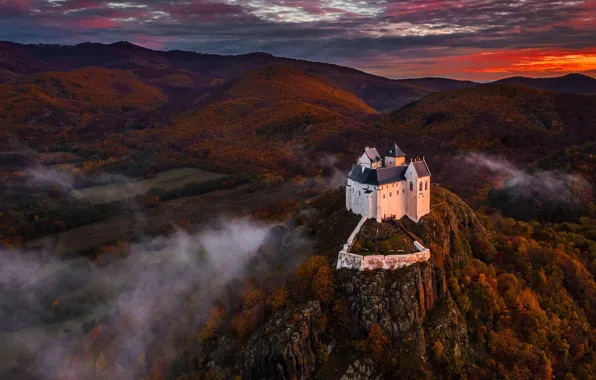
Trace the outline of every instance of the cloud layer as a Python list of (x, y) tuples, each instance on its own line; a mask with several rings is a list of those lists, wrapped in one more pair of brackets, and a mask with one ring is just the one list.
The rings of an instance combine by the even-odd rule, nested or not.
[(278, 55), (345, 64), (390, 77), (443, 76), (487, 80), (514, 74), (544, 76), (596, 69), (596, 0), (556, 1), (528, 0), (401, 0), (394, 1), (372, 0), (200, 0), (196, 1), (134, 0), (121, 2), (100, 0), (0, 0), (0, 39), (28, 42), (76, 43), (86, 41), (109, 42), (127, 40), (150, 48), (183, 49), (222, 54), (235, 54), (256, 51), (265, 51)]
[[(8, 373), (3, 371), (18, 364), (18, 357), (21, 353), (32, 360), (27, 371), (38, 379), (55, 379), (57, 373), (73, 379), (86, 378), (97, 379), (105, 378), (84, 363), (68, 360), (68, 354), (91, 355), (92, 364), (98, 353), (74, 348), (69, 340), (70, 335), (102, 324), (96, 321), (112, 321), (103, 323), (118, 335), (118, 343), (102, 349), (111, 366), (116, 366), (119, 379), (139, 379), (135, 371), (136, 360), (157, 340), (164, 337), (157, 333), (159, 326), (169, 326), (189, 299), (195, 300), (192, 310), (199, 321), (211, 306), (211, 302), (235, 279), (245, 277), (247, 265), (258, 257), (257, 250), (268, 234), (270, 227), (250, 220), (235, 220), (219, 219), (210, 227), (192, 234), (180, 231), (170, 236), (147, 239), (128, 247), (128, 256), (105, 266), (94, 266), (82, 258), (68, 261), (60, 260), (50, 252), (11, 250), (0, 250), (0, 335), (3, 339), (3, 354), (0, 360), (0, 375)], [(86, 339), (76, 335), (71, 337), (75, 344)], [(159, 342), (159, 347), (168, 348), (169, 342)]]

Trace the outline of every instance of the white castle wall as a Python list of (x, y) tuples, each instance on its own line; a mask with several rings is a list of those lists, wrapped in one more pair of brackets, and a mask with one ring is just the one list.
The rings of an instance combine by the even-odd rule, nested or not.
[(377, 213), (375, 214), (377, 221), (394, 216), (398, 219), (401, 219), (406, 213), (406, 181), (401, 181), (380, 186), (379, 190), (377, 192)]
[(346, 207), (348, 210), (360, 215), (371, 218), (376, 218), (377, 208), (377, 186), (369, 185), (359, 183), (348, 178), (348, 186), (346, 186)]
[(395, 255), (376, 255), (364, 256), (350, 253), (343, 250), (339, 252), (336, 269), (352, 269), (361, 271), (382, 269), (387, 270), (394, 270), (422, 262), (427, 262), (430, 258), (430, 250), (425, 248), (424, 250), (413, 254)]

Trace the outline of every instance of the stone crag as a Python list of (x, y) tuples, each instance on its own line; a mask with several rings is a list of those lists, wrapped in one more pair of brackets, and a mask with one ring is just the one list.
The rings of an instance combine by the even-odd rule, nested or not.
[[(358, 330), (367, 334), (373, 324), (379, 324), (385, 333), (395, 341), (417, 338), (417, 331), (424, 322), (427, 314), (446, 293), (446, 282), (442, 273), (434, 271), (430, 264), (425, 263), (405, 268), (394, 273), (386, 271), (362, 272), (356, 274), (343, 271), (338, 274), (338, 281), (346, 295), (346, 300), (352, 316), (357, 323)], [(420, 344), (424, 345), (423, 336)]]
[(255, 332), (250, 338), (244, 355), (245, 371), (245, 378), (249, 380), (271, 379), (298, 380), (310, 379), (317, 364), (316, 354), (320, 341), (319, 336), (320, 332), (315, 325), (315, 319), (321, 315), (321, 308), (318, 302), (309, 302), (308, 304), (280, 312), (274, 315), (271, 320)]

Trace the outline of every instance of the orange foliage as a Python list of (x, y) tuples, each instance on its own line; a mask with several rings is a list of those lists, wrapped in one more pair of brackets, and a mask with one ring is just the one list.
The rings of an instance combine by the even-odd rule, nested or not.
[(330, 301), (335, 291), (335, 286), (333, 278), (333, 272), (329, 266), (326, 265), (319, 268), (316, 274), (313, 279), (312, 284), (312, 291), (316, 299), (324, 303), (326, 303)]
[(384, 352), (388, 350), (390, 342), (389, 338), (383, 334), (381, 327), (376, 323), (372, 325), (367, 338), (365, 346), (367, 350), (374, 357), (375, 361), (379, 362)]
[(273, 311), (276, 311), (287, 305), (289, 296), (289, 291), (285, 286), (274, 291), (270, 296), (267, 301)]
[(206, 341), (215, 337), (217, 331), (220, 327), (225, 317), (226, 313), (224, 308), (220, 306), (215, 306), (209, 309), (203, 328), (200, 332), (198, 337), (200, 341)]

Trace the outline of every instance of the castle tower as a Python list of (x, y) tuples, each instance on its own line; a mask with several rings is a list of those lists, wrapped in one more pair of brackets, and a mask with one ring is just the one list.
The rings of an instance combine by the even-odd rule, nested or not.
[(384, 156), (384, 161), (385, 167), (394, 167), (404, 165), (406, 161), (406, 156), (404, 152), (398, 147), (396, 143), (393, 143), (389, 148), (385, 157)]
[(405, 173), (406, 183), (406, 213), (409, 218), (417, 222), (423, 216), (430, 212), (430, 177), (431, 175), (425, 160), (423, 160), (411, 161)]

